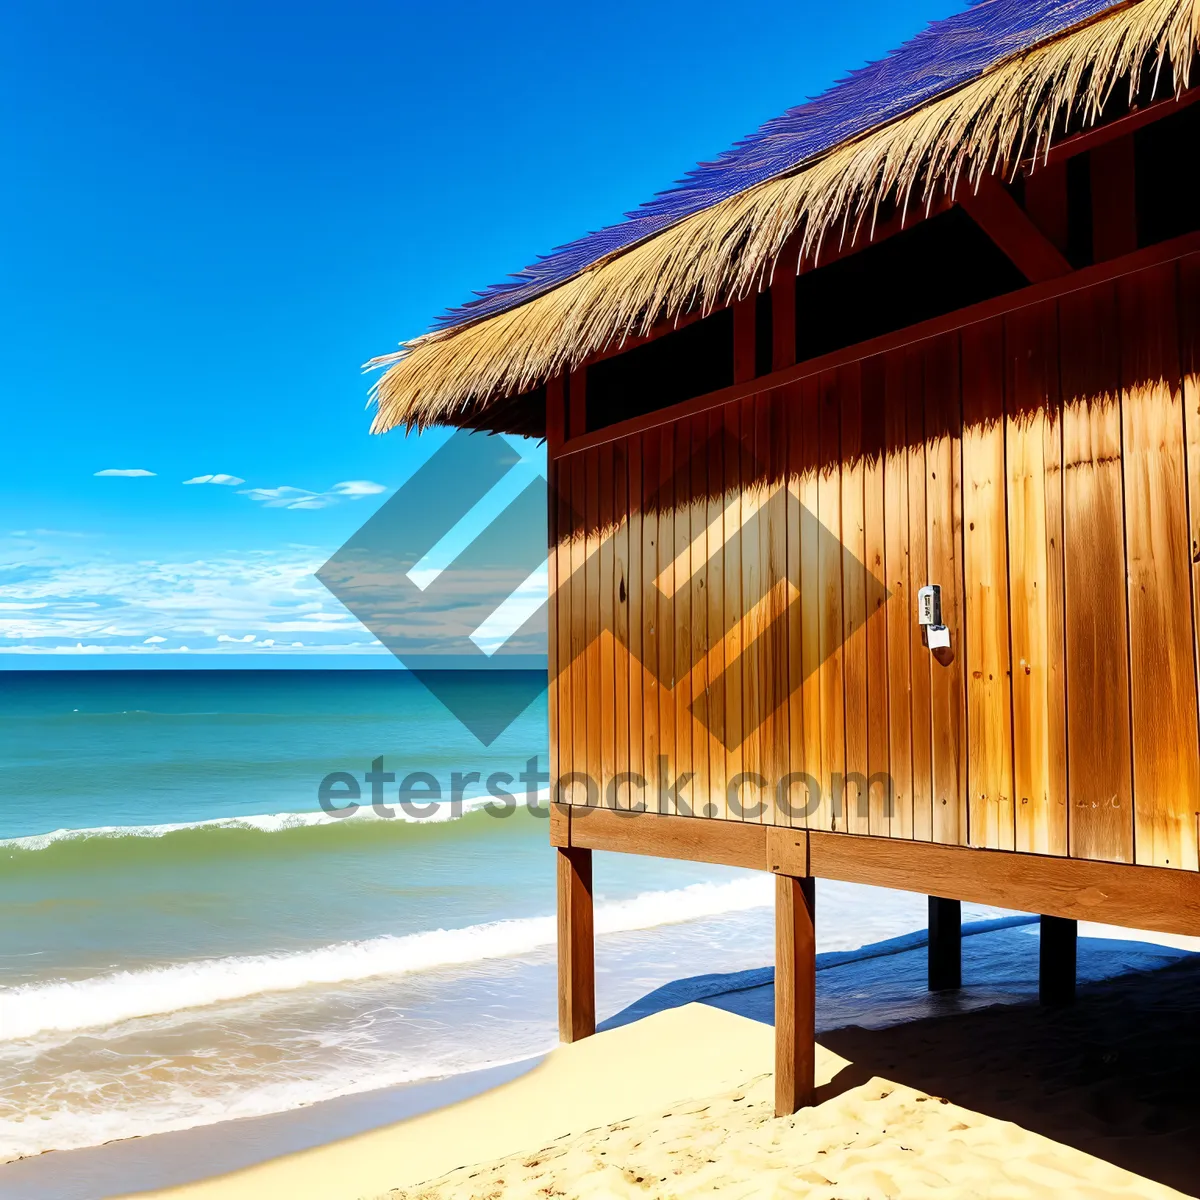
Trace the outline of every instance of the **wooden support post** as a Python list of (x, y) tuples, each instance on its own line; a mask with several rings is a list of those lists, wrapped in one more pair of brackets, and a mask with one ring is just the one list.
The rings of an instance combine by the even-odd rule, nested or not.
[(928, 896), (928, 987), (930, 991), (954, 990), (960, 988), (962, 983), (961, 960), (961, 901)]
[(559, 1029), (561, 1042), (570, 1043), (595, 1033), (594, 942), (592, 880), (592, 851), (577, 847), (557, 847), (558, 987)]
[(776, 874), (775, 1054), (775, 1110), (777, 1116), (788, 1115), (815, 1102), (815, 879)]
[(1091, 153), (1091, 182), (1093, 213), (1093, 260), (1099, 263), (1134, 252), (1137, 248), (1136, 187), (1134, 141), (1132, 134), (1097, 147)]
[(1075, 997), (1076, 977), (1077, 921), (1070, 919), (1042, 915), (1040, 919), (1040, 956), (1039, 997), (1041, 1004), (1049, 1006), (1062, 1006), (1071, 1004)]

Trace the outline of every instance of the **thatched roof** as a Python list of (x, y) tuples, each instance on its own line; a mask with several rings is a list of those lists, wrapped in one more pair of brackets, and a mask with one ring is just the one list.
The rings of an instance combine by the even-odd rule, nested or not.
[(932, 25), (889, 57), (856, 72), (818, 98), (789, 111), (615, 225), (571, 243), (439, 319), (433, 330), (366, 365), (386, 369), (371, 391), (377, 407), (373, 430), (443, 424), (505, 430), (527, 428), (512, 400), (590, 355), (690, 310), (719, 306), (762, 286), (789, 238), (799, 241), (800, 262), (811, 262), (828, 238), (843, 240), (869, 228), (884, 205), (907, 212), (1045, 152), (1053, 140), (1096, 121), (1110, 99), (1130, 100), (1150, 71), (1153, 84), (1185, 89), (1200, 42), (1200, 0), (982, 0), (964, 12)]

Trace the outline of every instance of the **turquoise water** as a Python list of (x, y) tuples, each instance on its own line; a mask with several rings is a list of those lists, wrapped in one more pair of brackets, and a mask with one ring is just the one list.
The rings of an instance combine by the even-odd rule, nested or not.
[[(306, 671), (54, 672), (0, 675), (0, 1159), (284, 1109), (341, 1094), (463, 1071), (540, 1052), (554, 1044), (554, 875), (543, 803), (528, 808), (518, 776), (532, 757), (546, 767), (545, 698), (531, 706), (495, 744), (485, 749), (412, 678), (401, 672)], [(613, 856), (597, 863), (600, 1003), (611, 1012), (668, 978), (714, 965), (750, 965), (769, 958), (768, 881), (732, 870)], [(513, 775), (516, 799), (502, 818), (479, 809), (481, 785), (469, 785), (458, 817), (448, 801), (454, 772)], [(412, 818), (395, 804), (400, 778), (414, 770), (431, 773), (448, 797), (433, 817)], [(320, 781), (331, 772), (349, 772), (362, 784), (363, 806), (348, 819), (327, 816), (317, 803)], [(388, 817), (373, 812), (364, 775), (378, 757), (398, 781), (383, 785)]]
[[(486, 750), (413, 678), (399, 671), (0, 672), (0, 1159), (286, 1110), (339, 1096), (526, 1058), (555, 1045), (554, 866), (542, 802), (505, 806), (503, 818), (480, 809), (480, 785), (418, 820), (393, 802), (406, 773), (428, 771), (449, 794), (454, 771), (518, 775), (533, 757), (544, 771), (547, 751), (545, 697)], [(602, 1018), (679, 976), (760, 966), (773, 959), (772, 880), (758, 873), (630, 856), (596, 855), (597, 1005)], [(925, 925), (924, 898), (823, 883), (819, 896), (818, 947), (848, 949)], [(332, 771), (355, 775), (364, 803), (350, 818), (328, 816), (317, 803), (321, 780)], [(382, 785), (385, 817), (372, 810), (364, 776), (378, 758), (398, 780)]]

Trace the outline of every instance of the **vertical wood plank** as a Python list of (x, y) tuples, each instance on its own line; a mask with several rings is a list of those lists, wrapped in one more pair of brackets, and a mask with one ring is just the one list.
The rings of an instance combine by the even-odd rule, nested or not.
[[(676, 634), (674, 593), (668, 596), (660, 587), (658, 591), (658, 619), (657, 623), (659, 694), (659, 761), (656, 765), (656, 774), (659, 780), (665, 775), (669, 778), (680, 767), (676, 752), (675, 696), (675, 652)], [(657, 431), (660, 447), (658, 546), (656, 576), (670, 567), (675, 557), (675, 436), (673, 427), (669, 425)], [(669, 814), (673, 809), (668, 796), (660, 787), (658, 798), (658, 811)]]
[(598, 644), (600, 717), (600, 768), (601, 802), (610, 805), (611, 785), (615, 772), (616, 717), (615, 666), (613, 632), (616, 627), (615, 605), (615, 548), (614, 525), (616, 514), (614, 499), (614, 445), (608, 442), (597, 450), (598, 474), (599, 601), (600, 611)]
[(567, 437), (572, 438), (579, 437), (587, 431), (586, 412), (586, 399), (587, 367), (580, 367), (570, 372), (567, 381), (567, 400), (568, 416)]
[[(741, 404), (731, 402), (723, 410), (724, 446), (725, 504), (724, 601), (725, 607), (724, 626), (726, 630), (724, 691), (726, 760), (725, 769), (727, 788), (743, 768), (742, 746), (744, 739), (742, 668), (742, 642), (740, 621), (743, 611), (743, 586), (741, 544), (741, 523), (743, 494), (741, 438)], [(740, 811), (730, 809), (729, 819), (742, 820)]]
[(696, 773), (690, 790), (692, 815), (703, 815), (711, 805), (709, 735), (702, 721), (696, 719), (696, 713), (704, 714), (712, 697), (707, 658), (709, 644), (708, 625), (707, 565), (710, 552), (708, 541), (707, 414), (701, 414), (684, 422), (690, 439), (689, 463), (690, 473), (690, 525), (692, 552), (689, 588), (691, 600), (691, 704), (687, 722), (692, 745), (691, 760), (687, 767)]
[(1058, 358), (1057, 307), (1052, 302), (1019, 311), (1007, 317), (1006, 448), (1008, 487), (1014, 785), (1017, 850), (1054, 855), (1067, 854), (1065, 699), (1065, 639), (1063, 602), (1061, 427)]
[[(1200, 682), (1200, 255), (1192, 255), (1179, 262), (1181, 362), (1188, 486), (1188, 509), (1189, 551), (1192, 562), (1192, 636), (1198, 678)], [(1196, 803), (1194, 816), (1200, 825), (1200, 803)]]
[(660, 753), (660, 713), (662, 704), (659, 668), (661, 651), (658, 630), (662, 615), (660, 607), (663, 598), (656, 582), (659, 571), (658, 561), (661, 473), (661, 432), (655, 428), (640, 435), (642, 458), (642, 643), (640, 676), (643, 682), (642, 719), (643, 773), (647, 779), (646, 804), (651, 811), (659, 811), (657, 784)]
[(556, 752), (551, 765), (551, 782), (552, 798), (558, 799), (558, 781), (573, 771), (573, 751), (574, 729), (572, 676), (570, 667), (572, 622), (571, 603), (572, 537), (570, 494), (570, 457), (550, 459), (551, 499), (556, 511), (555, 532), (555, 560), (551, 570), (554, 583), (553, 611), (556, 631), (550, 642), (556, 656), (550, 667), (551, 690), (557, 698), (556, 718), (550, 722)]
[[(584, 455), (574, 455), (570, 458), (572, 510), (571, 565), (571, 680), (573, 729), (572, 742), (573, 772), (583, 774), (591, 770), (588, 754), (587, 691), (587, 587), (586, 464)], [(584, 804), (585, 800), (574, 787), (570, 796), (562, 799)]]
[[(888, 742), (893, 796), (889, 832), (892, 837), (913, 837), (912, 690), (912, 639), (916, 621), (913, 606), (914, 583), (910, 579), (909, 473), (905, 373), (906, 357), (903, 351), (885, 355), (884, 423), (885, 427), (884, 480), (884, 515), (885, 559), (882, 577), (890, 594), (886, 604)], [(917, 534), (924, 540), (923, 515)]]
[(811, 377), (801, 382), (799, 416), (800, 434), (799, 497), (802, 510), (799, 552), (800, 557), (801, 689), (802, 746), (800, 763), (794, 769), (811, 777), (814, 793), (804, 799), (805, 826), (813, 828), (828, 828), (830, 817), (827, 791), (824, 786), (822, 765), (821, 578), (820, 528), (821, 458), (820, 427), (821, 391), (819, 378)]
[(766, 547), (766, 581), (771, 599), (768, 616), (767, 661), (768, 714), (765, 724), (767, 736), (765, 742), (766, 762), (764, 773), (769, 782), (768, 814), (763, 818), (774, 824), (786, 826), (790, 823), (787, 810), (779, 805), (779, 784), (790, 771), (788, 692), (788, 625), (787, 614), (790, 588), (787, 572), (787, 450), (784, 390), (776, 389), (765, 397), (769, 454), (769, 480), (771, 497), (765, 516)]
[(1131, 676), (1135, 862), (1146, 865), (1197, 868), (1197, 798), (1200, 793), (1200, 765), (1194, 733), (1197, 723), (1195, 652), (1190, 624), (1192, 567), (1189, 538), (1175, 266), (1171, 264), (1123, 278), (1118, 284), (1121, 343), (1122, 406)]
[[(765, 438), (758, 425), (755, 398), (751, 395), (738, 403), (741, 410), (741, 450), (744, 504), (752, 508), (753, 517), (744, 520), (741, 533), (743, 615), (742, 654), (738, 661), (742, 676), (743, 734), (741, 771), (748, 776), (762, 775), (763, 711), (765, 691), (760, 659), (752, 650), (763, 629), (764, 565), (761, 534), (766, 519), (762, 509), (768, 482), (759, 453)], [(748, 781), (741, 791), (741, 803), (746, 820), (762, 822), (762, 797), (760, 789)]]
[(755, 377), (756, 327), (756, 296), (752, 295), (733, 304), (734, 328), (734, 368), (733, 379), (735, 383), (747, 382)]
[[(643, 668), (644, 594), (643, 495), (642, 454), (643, 436), (638, 434), (628, 438), (627, 462), (629, 506), (628, 547), (628, 595), (627, 614), (628, 638), (625, 660), (628, 703), (627, 737), (628, 747), (628, 769), (631, 775), (649, 779), (644, 752), (644, 703), (646, 696), (646, 682)], [(638, 790), (631, 784), (630, 799), (634, 808), (645, 808), (649, 789)]]
[(961, 501), (961, 406), (958, 334), (948, 334), (928, 344), (925, 353), (926, 435), (926, 510), (930, 582), (940, 585), (943, 621), (950, 629), (954, 659), (947, 667), (934, 662), (931, 668), (932, 725), (933, 841), (948, 844), (967, 844), (968, 824), (965, 801), (965, 699), (963, 683), (964, 631), (962, 600)]
[(1025, 178), (1025, 207), (1030, 218), (1039, 229), (1064, 255), (1069, 246), (1068, 225), (1069, 213), (1066, 162), (1038, 166)]
[(1127, 135), (1102, 144), (1090, 152), (1091, 186), (1093, 213), (1093, 256), (1096, 262), (1106, 261), (1134, 251), (1137, 247), (1135, 152), (1133, 135)]
[(776, 1047), (775, 1085), (776, 1116), (784, 1116), (815, 1103), (815, 998), (816, 988), (815, 891), (813, 879), (776, 875), (775, 1043)]
[(928, 896), (928, 965), (927, 978), (929, 991), (955, 990), (961, 987), (962, 981), (961, 960), (962, 956), (961, 901), (932, 896)]
[[(671, 772), (672, 782), (683, 773), (694, 772), (691, 707), (692, 699), (692, 584), (694, 569), (690, 554), (692, 534), (691, 523), (690, 427), (688, 422), (681, 421), (674, 424), (674, 562), (685, 564), (682, 571), (675, 576), (674, 608), (675, 648), (674, 652), (673, 689), (675, 728), (674, 766)], [(690, 786), (677, 789), (673, 811), (686, 814), (692, 811), (696, 793), (694, 779)]]
[(845, 831), (845, 819), (835, 809), (845, 771), (845, 729), (843, 647), (842, 507), (840, 431), (840, 396), (838, 372), (825, 372), (820, 375), (819, 440), (818, 518), (825, 529), (818, 548), (819, 597), (818, 606), (820, 629), (819, 636), (821, 800), (817, 828)]
[[(924, 359), (920, 349), (902, 351), (907, 424), (910, 606), (915, 604), (916, 589), (930, 582), (927, 490), (929, 469), (927, 459)], [(912, 836), (916, 840), (933, 840), (933, 797), (932, 720), (933, 714), (932, 673), (937, 667), (923, 642), (916, 619), (909, 621), (911, 676)]]
[(866, 582), (865, 473), (863, 451), (863, 424), (862, 365), (854, 362), (837, 372), (841, 419), (841, 448), (840, 452), (842, 537), (842, 627), (845, 739), (845, 777), (842, 790), (843, 827), (850, 833), (867, 834), (870, 828), (866, 781), (868, 774), (868, 697), (866, 625)]
[[(801, 544), (804, 515), (801, 507), (804, 465), (803, 390), (802, 385), (794, 384), (781, 391), (785, 415), (785, 437), (787, 449), (786, 480), (788, 504), (786, 562), (787, 573), (798, 594), (793, 596), (787, 608), (788, 634), (787, 669), (789, 772), (801, 776), (810, 770), (806, 760), (803, 706), (804, 702), (803, 637), (804, 585)], [(796, 827), (807, 827), (808, 790), (800, 784), (789, 788), (785, 797), (788, 805), (787, 824)]]
[(613, 442), (613, 471), (612, 532), (610, 536), (613, 546), (613, 600), (614, 622), (612, 643), (614, 724), (614, 748), (613, 765), (615, 784), (614, 805), (627, 809), (635, 799), (625, 781), (629, 771), (629, 665), (630, 523), (628, 458), (629, 438)]
[[(603, 803), (604, 772), (603, 735), (605, 712), (602, 691), (602, 659), (600, 637), (605, 576), (601, 546), (602, 538), (600, 511), (602, 488), (600, 451), (592, 450), (584, 454), (586, 475), (585, 518), (587, 533), (585, 679), (587, 695), (587, 772), (598, 785), (598, 790), (589, 789), (589, 802), (594, 805)], [(611, 584), (611, 570), (607, 578)]]
[[(862, 452), (863, 461), (865, 569), (872, 582), (864, 594), (867, 707), (867, 747), (866, 770), (868, 781), (892, 777), (890, 744), (889, 651), (886, 603), (887, 559), (886, 428), (887, 379), (885, 358), (877, 357), (862, 363), (863, 427)], [(869, 810), (868, 833), (891, 836), (896, 786), (882, 787), (877, 783), (869, 788)], [(907, 629), (902, 636), (907, 647)]]
[(1068, 851), (1071, 856), (1121, 862), (1133, 862), (1133, 810), (1125, 556), (1118, 320), (1115, 285), (1106, 284), (1064, 297), (1059, 304), (1063, 439), (1063, 551), (1064, 555), (1068, 792)]
[(1012, 774), (1012, 725), (1009, 641), (1004, 402), (1004, 328), (1002, 319), (967, 327), (962, 332), (964, 588), (968, 751), (968, 821), (970, 845), (996, 849), (1012, 849), (1016, 846)]
[[(725, 700), (726, 679), (725, 638), (726, 621), (724, 604), (726, 563), (724, 549), (725, 541), (724, 514), (726, 490), (724, 412), (716, 408), (707, 415), (706, 467), (708, 482), (707, 515), (710, 529), (719, 545), (709, 545), (706, 575), (710, 692), (706, 712), (706, 724), (711, 734), (709, 790), (713, 816), (728, 820), (725, 732), (726, 709)], [(753, 337), (750, 338), (751, 374), (753, 370)]]
[(575, 847), (557, 847), (556, 851), (557, 871), (558, 990), (559, 1032), (561, 1042), (571, 1043), (595, 1033), (594, 924), (592, 886), (592, 851)]

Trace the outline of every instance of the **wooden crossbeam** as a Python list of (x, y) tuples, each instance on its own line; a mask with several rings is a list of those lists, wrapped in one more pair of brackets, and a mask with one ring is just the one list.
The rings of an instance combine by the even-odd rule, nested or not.
[(997, 179), (990, 177), (983, 180), (978, 191), (958, 196), (958, 202), (982, 230), (1032, 283), (1042, 282), (1071, 273), (1071, 265), (1059, 250), (1034, 223)]

